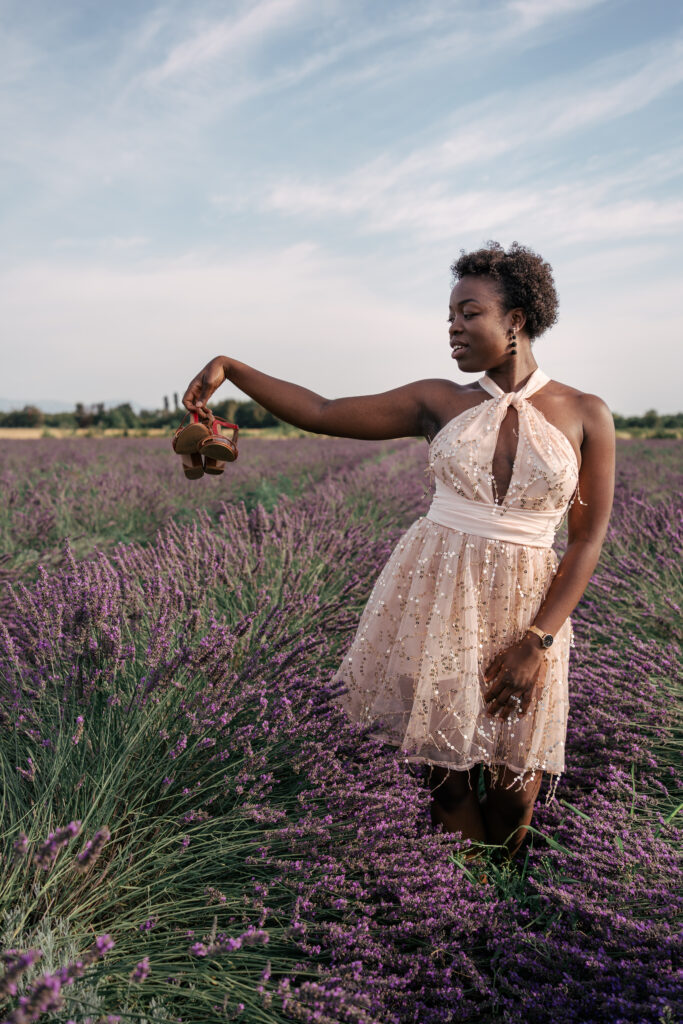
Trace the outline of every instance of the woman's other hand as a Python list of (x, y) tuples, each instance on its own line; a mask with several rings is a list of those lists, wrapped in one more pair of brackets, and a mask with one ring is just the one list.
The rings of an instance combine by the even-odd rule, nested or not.
[(222, 356), (218, 356), (208, 362), (204, 368), (195, 376), (189, 385), (182, 399), (183, 404), (189, 411), (198, 413), (202, 411), (213, 394), (226, 379), (226, 359)]
[(545, 660), (545, 653), (536, 640), (525, 636), (522, 640), (497, 655), (485, 671), (484, 678), (490, 685), (484, 696), (488, 714), (498, 716), (504, 720), (514, 711), (523, 714), (527, 711), (531, 701), (532, 693)]

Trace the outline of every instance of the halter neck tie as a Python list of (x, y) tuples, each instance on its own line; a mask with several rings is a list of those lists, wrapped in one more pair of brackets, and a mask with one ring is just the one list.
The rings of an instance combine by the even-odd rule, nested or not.
[(521, 408), (524, 401), (543, 387), (549, 382), (550, 377), (537, 367), (520, 390), (505, 392), (486, 374), (478, 380), (478, 384), (494, 398), (500, 400), (503, 408), (507, 408), (511, 405), (517, 409)]

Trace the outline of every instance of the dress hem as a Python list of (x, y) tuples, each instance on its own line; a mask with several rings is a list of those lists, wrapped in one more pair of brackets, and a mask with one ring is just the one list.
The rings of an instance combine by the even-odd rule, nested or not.
[[(546, 772), (550, 777), (550, 782), (545, 801), (546, 806), (554, 800), (557, 788), (564, 769), (557, 771), (537, 766), (520, 768), (502, 761), (492, 761), (474, 760), (470, 764), (459, 766), (450, 763), (429, 758), (424, 755), (410, 754), (395, 740), (379, 733), (369, 733), (371, 738), (388, 745), (401, 752), (403, 763), (430, 765), (430, 769), (434, 767), (442, 767), (453, 771), (468, 772), (468, 786), (472, 789), (470, 772), (472, 768), (482, 765), (490, 771), (492, 776), (492, 785), (495, 786), (501, 774), (501, 769), (506, 768), (516, 773), (512, 781), (505, 789), (510, 789), (516, 786), (516, 791), (524, 791), (529, 782), (533, 781), (538, 773), (542, 775)], [(525, 774), (530, 776), (524, 781)]]

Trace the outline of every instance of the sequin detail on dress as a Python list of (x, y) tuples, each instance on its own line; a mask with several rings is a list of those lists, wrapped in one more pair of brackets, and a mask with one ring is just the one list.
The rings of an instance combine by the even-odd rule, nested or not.
[[(557, 777), (563, 772), (568, 705), (567, 681), (571, 627), (568, 619), (558, 631), (526, 713), (503, 720), (488, 715), (482, 695), (488, 690), (482, 673), (497, 654), (522, 637), (535, 617), (558, 566), (554, 549), (472, 534), (420, 517), (400, 539), (374, 585), (354, 639), (334, 679), (346, 689), (336, 700), (354, 722), (372, 727), (372, 735), (401, 749), (406, 761), (427, 763), (464, 771), (481, 762), (494, 772), (503, 764), (518, 775), (543, 770)], [(570, 441), (527, 400), (550, 379), (538, 368), (520, 391), (505, 393), (486, 375), (478, 383), (493, 397), (451, 419), (430, 442), (429, 466), (441, 494), (457, 495), (503, 521), (507, 509), (538, 511), (558, 523), (567, 510), (578, 483), (578, 464)], [(492, 466), (499, 428), (511, 404), (518, 414), (518, 444), (509, 486), (501, 504), (495, 505)]]

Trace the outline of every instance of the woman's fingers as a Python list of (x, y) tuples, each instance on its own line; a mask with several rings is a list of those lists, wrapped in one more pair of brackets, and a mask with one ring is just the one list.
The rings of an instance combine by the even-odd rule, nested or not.
[(202, 410), (206, 405), (216, 389), (216, 387), (205, 372), (195, 377), (188, 387), (183, 397), (183, 404), (188, 410), (198, 412)]
[(226, 374), (223, 358), (219, 356), (211, 360), (191, 381), (183, 397), (183, 404), (190, 411), (199, 412), (205, 407), (209, 400), (217, 389), (226, 380)]
[(496, 697), (505, 685), (509, 675), (509, 671), (502, 663), (502, 659), (499, 655), (491, 664), (484, 674), (485, 681), (489, 683), (488, 688), (484, 695), (484, 699), (487, 701)]
[(501, 711), (499, 716), (502, 720), (506, 720), (512, 714), (519, 715), (523, 714), (523, 701), (522, 694), (518, 691), (512, 689)]
[(490, 715), (494, 715), (501, 711), (506, 707), (509, 696), (513, 692), (511, 686), (504, 684), (502, 689), (500, 691), (488, 704), (487, 710)]
[(196, 378), (194, 379), (188, 387), (182, 399), (182, 404), (190, 411), (198, 411), (196, 403), (200, 396), (201, 392), (200, 385)]
[(502, 658), (502, 654), (498, 654), (493, 660), (484, 672), (484, 678), (486, 682), (490, 682), (495, 677), (501, 666)]
[(487, 707), (487, 712), (491, 715), (499, 714), (502, 719), (506, 719), (513, 711), (523, 715), (529, 707), (533, 688), (533, 683), (525, 685), (517, 682), (513, 679), (510, 673), (501, 667), (491, 686), (484, 696)]
[(500, 699), (501, 693), (509, 686), (511, 682), (509, 670), (504, 667), (501, 663), (496, 668), (489, 680), (489, 686), (484, 695), (484, 700), (489, 704)]

